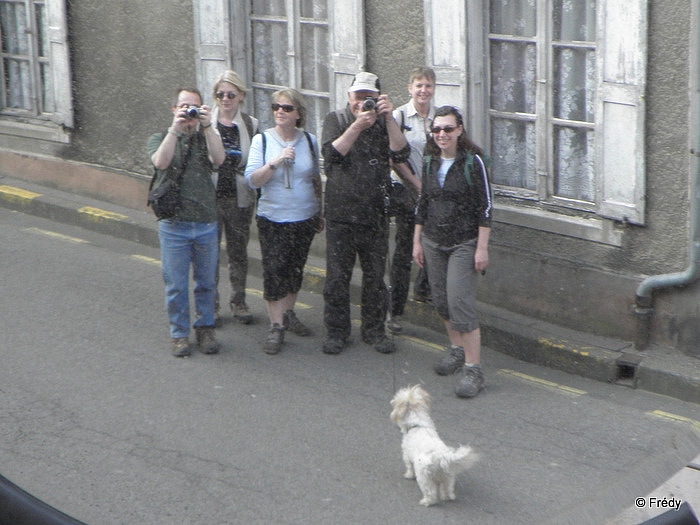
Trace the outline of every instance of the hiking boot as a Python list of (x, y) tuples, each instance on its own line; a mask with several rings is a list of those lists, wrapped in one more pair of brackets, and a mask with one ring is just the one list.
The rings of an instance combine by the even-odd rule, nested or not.
[(285, 330), (293, 333), (299, 336), (307, 336), (311, 334), (311, 330), (304, 324), (299, 320), (294, 311), (290, 309), (286, 311), (283, 315), (283, 325)]
[(247, 304), (244, 302), (237, 304), (232, 304), (231, 307), (234, 320), (235, 320), (241, 324), (250, 324), (253, 319), (252, 315), (249, 311)]
[(191, 354), (191, 350), (189, 345), (189, 341), (187, 337), (183, 337), (179, 338), (172, 338), (172, 355), (176, 357), (189, 357)]
[(209, 355), (218, 353), (219, 349), (219, 344), (215, 337), (215, 331), (214, 327), (196, 327), (195, 330), (198, 348), (201, 353)]
[(392, 316), (386, 324), (387, 329), (393, 334), (398, 334), (402, 332), (403, 328), (401, 321), (401, 316), (397, 315), (396, 316)]
[(484, 379), (482, 370), (480, 365), (469, 365), (465, 364), (456, 372), (457, 380), (455, 386), (455, 392), (458, 397), (465, 398), (475, 397), (484, 387)]
[(378, 341), (374, 343), (374, 349), (378, 352), (385, 354), (389, 354), (395, 352), (396, 349), (394, 343), (390, 339), (383, 335)]
[(279, 353), (279, 352), (284, 341), (284, 335), (285, 329), (277, 323), (275, 323), (270, 327), (267, 338), (263, 346), (263, 351), (268, 354), (273, 355)]
[(442, 358), (443, 359), (434, 365), (434, 371), (439, 375), (451, 375), (464, 365), (465, 361), (465, 355), (462, 347), (451, 345), (450, 349), (448, 354)]
[(323, 353), (333, 355), (341, 353), (344, 349), (346, 345), (346, 341), (342, 340), (342, 339), (330, 337), (323, 343), (322, 350)]

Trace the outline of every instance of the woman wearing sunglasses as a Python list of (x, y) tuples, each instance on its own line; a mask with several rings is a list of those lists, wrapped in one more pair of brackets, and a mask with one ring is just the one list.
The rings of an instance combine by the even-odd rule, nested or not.
[(244, 175), (250, 185), (261, 190), (256, 218), (261, 249), (263, 270), (263, 295), (270, 319), (270, 329), (262, 350), (269, 354), (278, 354), (284, 341), (285, 330), (301, 336), (309, 335), (311, 330), (297, 318), (294, 310), (295, 302), (302, 283), (303, 271), (314, 235), (324, 229), (321, 217), (321, 183), (318, 159), (318, 145), (315, 137), (303, 129), (306, 117), (306, 108), (301, 94), (288, 87), (273, 93), (271, 100), (275, 126), (254, 137)]
[[(231, 292), (229, 303), (234, 320), (246, 325), (253, 321), (246, 300), (246, 287), (248, 267), (247, 248), (255, 201), (255, 194), (246, 183), (243, 175), (252, 137), (258, 130), (258, 121), (240, 109), (248, 89), (236, 72), (230, 70), (224, 72), (214, 84), (213, 92), (216, 102), (211, 121), (216, 122), (226, 153), (226, 161), (218, 168), (217, 192), (217, 215), (219, 247), (225, 234), (229, 269), (229, 277)], [(217, 265), (216, 317), (219, 318), (219, 270)]]
[(491, 224), (492, 202), (485, 157), (481, 149), (469, 140), (464, 129), (462, 116), (456, 108), (444, 106), (436, 110), (425, 152), (422, 183), (422, 194), (417, 205), (413, 252), (414, 261), (422, 267), (426, 264), (434, 306), (444, 321), (451, 345), (448, 354), (433, 367), (439, 375), (458, 374), (455, 390), (458, 397), (475, 397), (484, 388), (484, 378), (480, 363), (480, 331), (476, 303), (477, 275), (485, 273), (489, 263), (488, 246)]

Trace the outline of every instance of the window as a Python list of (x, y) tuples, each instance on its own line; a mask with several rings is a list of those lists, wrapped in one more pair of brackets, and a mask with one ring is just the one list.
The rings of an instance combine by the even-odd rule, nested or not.
[(65, 17), (65, 7), (62, 0), (0, 0), (0, 39), (2, 44), (0, 50), (1, 60), (0, 65), (3, 81), (0, 91), (0, 114), (13, 117), (20, 117), (25, 122), (50, 121), (72, 128), (72, 114)]
[(306, 129), (320, 136), (322, 122), (329, 110), (345, 105), (346, 99), (345, 93), (353, 75), (364, 66), (364, 45), (363, 2), (359, 0), (195, 0), (196, 27), (199, 49), (198, 84), (206, 99), (211, 97), (210, 92), (215, 78), (225, 69), (235, 69), (253, 90), (246, 99), (247, 110), (260, 119), (262, 129), (273, 125), (269, 96), (280, 87), (292, 87), (304, 95), (308, 111)]
[(595, 145), (596, 37), (596, 0), (577, 2), (555, 0), (550, 17), (538, 17), (535, 2), (528, 0), (506, 2), (491, 0), (490, 5), (490, 31), (489, 35), (490, 83), (489, 113), (493, 159), (493, 183), (523, 190), (522, 196), (533, 195), (543, 199), (568, 199), (573, 206), (587, 208), (595, 201)]
[[(582, 218), (600, 217), (643, 224), (645, 180), (644, 143), (644, 93), (646, 80), (647, 26), (647, 0), (467, 0), (463, 3), (425, 3), (427, 56), (437, 73), (436, 101), (463, 106), (471, 137), (489, 151), (493, 161), (491, 173), (498, 199), (497, 206), (506, 207), (508, 220), (528, 214), (522, 225), (551, 221), (570, 222), (572, 213), (556, 214), (559, 209), (576, 210)], [(443, 36), (457, 31), (456, 23), (466, 37), (462, 49), (448, 46)], [(553, 224), (547, 229), (560, 233), (567, 228)], [(531, 204), (518, 209), (523, 200)], [(542, 211), (533, 221), (534, 210)], [(599, 229), (609, 231), (609, 224)]]

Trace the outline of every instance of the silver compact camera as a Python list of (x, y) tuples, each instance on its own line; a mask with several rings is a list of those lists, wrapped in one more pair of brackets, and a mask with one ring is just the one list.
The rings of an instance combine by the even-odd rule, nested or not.
[(365, 111), (376, 110), (376, 107), (378, 99), (373, 97), (366, 97), (363, 102), (362, 106), (362, 110)]
[(191, 119), (195, 119), (199, 118), (200, 112), (200, 108), (195, 106), (190, 106), (185, 110), (185, 114), (186, 118)]

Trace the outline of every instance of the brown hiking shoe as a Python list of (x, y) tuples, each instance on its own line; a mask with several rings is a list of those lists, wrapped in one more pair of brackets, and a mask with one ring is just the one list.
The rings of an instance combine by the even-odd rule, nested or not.
[(197, 342), (200, 352), (210, 355), (218, 353), (219, 349), (219, 344), (215, 337), (215, 329), (212, 327), (200, 327), (195, 329)]
[(249, 311), (247, 304), (245, 302), (238, 304), (232, 304), (231, 307), (233, 315), (233, 318), (241, 324), (250, 324), (253, 319), (252, 315)]
[(172, 355), (176, 357), (189, 357), (191, 354), (191, 350), (189, 345), (189, 341), (187, 337), (180, 338), (172, 338)]
[(283, 315), (283, 325), (285, 330), (293, 333), (299, 336), (307, 336), (311, 334), (311, 330), (304, 324), (300, 321), (293, 310), (287, 310)]

